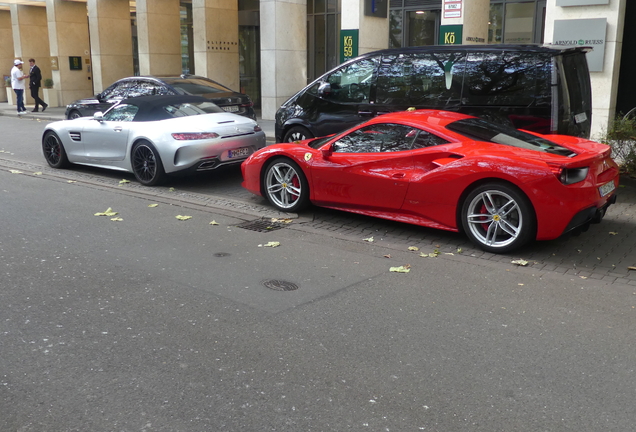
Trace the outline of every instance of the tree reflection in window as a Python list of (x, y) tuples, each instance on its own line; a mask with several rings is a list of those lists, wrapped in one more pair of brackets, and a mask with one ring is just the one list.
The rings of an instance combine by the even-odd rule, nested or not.
[(104, 120), (109, 121), (124, 121), (128, 122), (133, 120), (139, 109), (138, 107), (134, 105), (121, 104), (115, 106), (104, 115)]
[(341, 138), (334, 143), (333, 151), (343, 153), (366, 153), (393, 152), (410, 150), (420, 130), (412, 127), (394, 124), (375, 124), (359, 129)]

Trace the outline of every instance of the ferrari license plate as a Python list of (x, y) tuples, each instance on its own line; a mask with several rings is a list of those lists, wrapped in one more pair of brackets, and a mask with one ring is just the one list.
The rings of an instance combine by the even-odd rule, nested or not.
[(246, 147), (245, 148), (241, 148), (233, 150), (229, 150), (228, 153), (228, 157), (231, 158), (236, 158), (250, 156), (251, 152), (250, 148)]
[(223, 106), (222, 109), (227, 112), (235, 112), (239, 111), (239, 107), (235, 105), (230, 105), (232, 106)]
[(605, 196), (614, 191), (615, 187), (614, 181), (611, 181), (599, 187), (599, 190), (601, 197)]

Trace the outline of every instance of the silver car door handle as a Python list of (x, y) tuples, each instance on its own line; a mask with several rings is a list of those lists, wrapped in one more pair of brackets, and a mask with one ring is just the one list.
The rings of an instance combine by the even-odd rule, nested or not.
[(121, 126), (117, 126), (112, 129), (116, 132), (121, 132), (123, 128)]

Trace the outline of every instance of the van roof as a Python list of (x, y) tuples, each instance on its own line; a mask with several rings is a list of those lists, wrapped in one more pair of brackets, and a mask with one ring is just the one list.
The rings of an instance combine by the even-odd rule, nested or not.
[(389, 54), (427, 52), (433, 51), (436, 52), (453, 51), (478, 52), (488, 51), (495, 52), (507, 51), (547, 53), (553, 55), (559, 55), (578, 52), (586, 53), (592, 50), (592, 47), (584, 46), (571, 46), (527, 44), (528, 45), (501, 44), (481, 45), (431, 45), (414, 47), (392, 48), (375, 51), (360, 55), (359, 57), (366, 57), (381, 54)]

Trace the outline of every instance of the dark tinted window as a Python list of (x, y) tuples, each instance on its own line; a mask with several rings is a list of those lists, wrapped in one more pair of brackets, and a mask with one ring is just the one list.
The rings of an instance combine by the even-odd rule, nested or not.
[(591, 124), (591, 92), (589, 72), (587, 62), (583, 53), (579, 53), (560, 56), (557, 59), (559, 71), (560, 85), (559, 103), (558, 107), (559, 113), (559, 118), (563, 125), (559, 130), (570, 135), (583, 136), (589, 136)]
[(391, 124), (378, 124), (362, 128), (342, 137), (335, 142), (333, 148), (333, 152), (350, 153), (365, 153), (392, 152), (410, 150), (414, 140), (417, 136), (419, 131), (418, 129), (406, 126)]
[(127, 80), (116, 83), (112, 85), (108, 88), (101, 94), (102, 98), (107, 100), (112, 99), (125, 99), (129, 88), (134, 84), (131, 80)]
[(187, 103), (168, 105), (164, 107), (164, 110), (169, 113), (171, 117), (182, 117), (203, 114), (225, 112), (212, 102), (198, 102), (196, 103)]
[(177, 92), (181, 94), (198, 95), (203, 95), (213, 93), (231, 93), (232, 90), (220, 84), (210, 80), (191, 78), (185, 79), (164, 79), (167, 83), (176, 88)]
[(519, 130), (502, 125), (493, 123), (481, 119), (471, 118), (469, 119), (459, 120), (446, 126), (448, 129), (461, 134), (471, 139), (538, 151), (557, 154), (564, 156), (572, 157), (576, 155), (572, 151), (553, 142)]
[(485, 106), (491, 105), (502, 106), (528, 106), (533, 104), (537, 88), (537, 74), (538, 58), (536, 53), (510, 52), (493, 53), (487, 52), (469, 53), (466, 61), (465, 84), (462, 100), (463, 104)]
[(413, 148), (421, 148), (435, 146), (449, 143), (448, 141), (440, 137), (423, 130), (419, 130), (419, 131), (413, 143)]
[(378, 58), (371, 58), (358, 61), (336, 71), (329, 75), (326, 80), (331, 86), (331, 91), (328, 97), (331, 100), (346, 103), (351, 103), (368, 102), (370, 99), (370, 92), (377, 70)]
[(135, 80), (132, 85), (129, 86), (128, 90), (127, 97), (135, 97), (157, 95), (166, 95), (171, 93), (166, 86), (160, 83), (154, 81), (146, 80)]
[(382, 104), (389, 104), (407, 106), (432, 107), (441, 107), (451, 104), (459, 104), (461, 94), (463, 77), (462, 72), (466, 54), (457, 52), (441, 52), (439, 53), (402, 54), (383, 57), (377, 86), (376, 101)]

